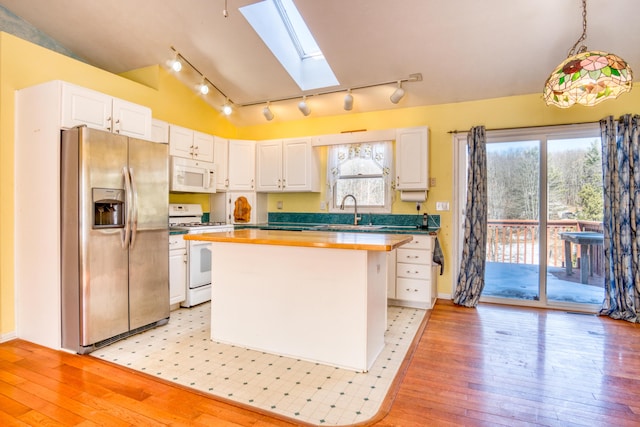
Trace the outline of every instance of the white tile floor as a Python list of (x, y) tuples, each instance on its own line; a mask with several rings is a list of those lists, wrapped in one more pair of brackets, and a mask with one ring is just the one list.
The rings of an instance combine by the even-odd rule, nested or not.
[(210, 303), (205, 303), (195, 307), (173, 311), (168, 324), (125, 339), (95, 351), (90, 355), (205, 392), (306, 422), (319, 425), (342, 425), (362, 422), (374, 416), (380, 407), (425, 314), (425, 310), (397, 307), (388, 307), (388, 328), (385, 334), (385, 347), (368, 373), (362, 373), (213, 342), (210, 339)]

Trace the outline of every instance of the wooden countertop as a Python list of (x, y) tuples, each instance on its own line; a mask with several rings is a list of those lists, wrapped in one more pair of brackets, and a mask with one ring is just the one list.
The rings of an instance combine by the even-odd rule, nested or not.
[(184, 234), (184, 240), (193, 240), (215, 242), (238, 243), (271, 245), (309, 247), (344, 249), (376, 251), (390, 251), (412, 240), (412, 235), (347, 232), (291, 231), (274, 230), (243, 229), (226, 232), (195, 234)]

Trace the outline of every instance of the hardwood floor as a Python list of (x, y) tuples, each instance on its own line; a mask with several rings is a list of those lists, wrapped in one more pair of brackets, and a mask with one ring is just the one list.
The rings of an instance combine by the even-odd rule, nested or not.
[[(483, 304), (477, 310), (458, 307), (447, 301), (440, 301), (434, 309), (395, 397), (388, 402), (389, 412), (379, 414), (373, 425), (379, 426), (469, 425), (640, 426), (640, 326), (597, 316), (546, 310)], [(83, 425), (126, 426), (130, 425), (289, 426), (294, 423), (192, 392), (184, 388), (89, 357), (52, 351), (18, 339), (0, 345), (0, 425)]]

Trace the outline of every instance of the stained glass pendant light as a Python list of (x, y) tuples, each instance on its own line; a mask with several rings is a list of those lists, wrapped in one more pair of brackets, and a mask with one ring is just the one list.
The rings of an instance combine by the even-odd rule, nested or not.
[(576, 103), (586, 106), (593, 106), (606, 99), (617, 98), (620, 94), (631, 91), (633, 79), (632, 71), (628, 64), (619, 56), (609, 53), (598, 51), (587, 51), (586, 45), (581, 45), (576, 52), (577, 46), (586, 39), (587, 22), (586, 17), (586, 0), (582, 0), (583, 14), (583, 31), (581, 36), (572, 47), (568, 54), (568, 58), (555, 69), (546, 81), (543, 96), (547, 105), (555, 105), (561, 108), (567, 108)]

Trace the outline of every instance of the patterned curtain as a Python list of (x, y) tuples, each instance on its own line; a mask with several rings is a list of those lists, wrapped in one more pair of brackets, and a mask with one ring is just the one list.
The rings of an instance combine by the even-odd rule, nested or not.
[(455, 304), (471, 307), (476, 307), (484, 287), (484, 281), (487, 231), (487, 189), (486, 138), (484, 126), (478, 126), (471, 129), (468, 135), (467, 146), (469, 163), (468, 167), (466, 212), (464, 246), (458, 278), (453, 300)]
[(600, 314), (640, 324), (640, 235), (638, 231), (640, 224), (640, 157), (639, 126), (640, 116), (624, 115), (617, 122), (610, 116), (600, 121), (602, 146), (604, 202), (604, 213), (603, 226), (604, 230), (605, 286), (605, 297)]

